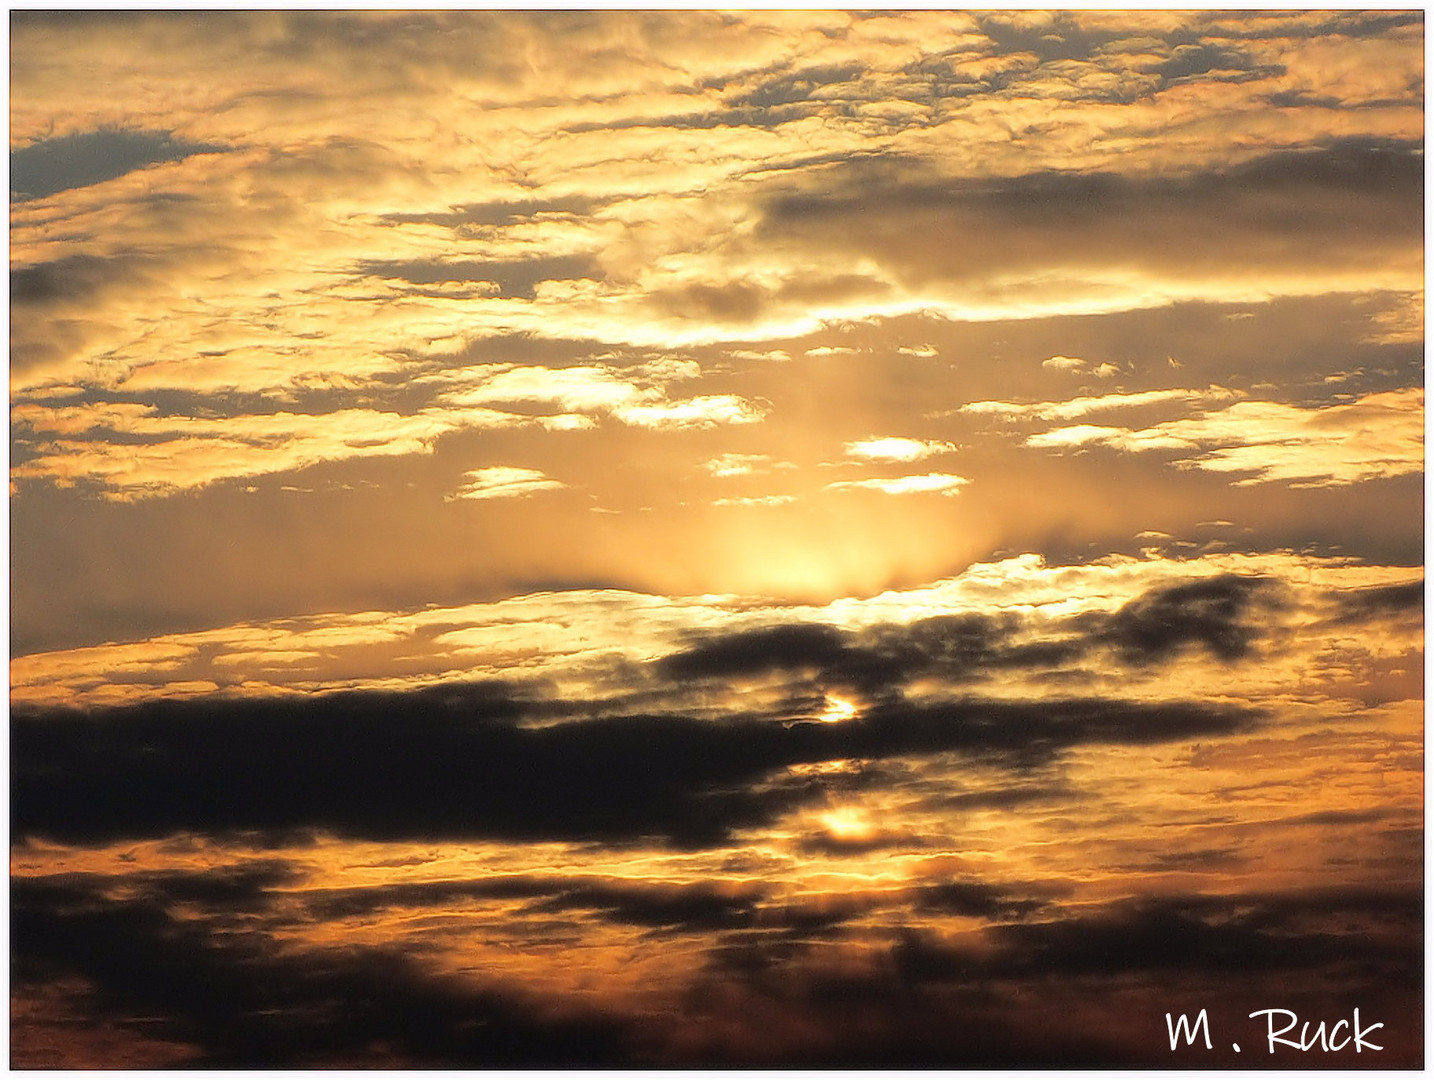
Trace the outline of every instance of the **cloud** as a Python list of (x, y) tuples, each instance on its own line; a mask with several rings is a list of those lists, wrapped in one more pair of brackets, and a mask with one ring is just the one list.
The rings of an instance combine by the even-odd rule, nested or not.
[(1289, 972), (1326, 965), (1337, 959), (1351, 961), (1363, 959), (1407, 980), (1413, 973), (1394, 933), (1375, 938), (1340, 927), (1339, 917), (1377, 916), (1403, 928), (1416, 921), (1413, 896), (1401, 890), (1355, 889), (1239, 897), (1179, 896), (1144, 899), (1114, 905), (1090, 915), (1041, 924), (1027, 923), (997, 927), (991, 935), (1006, 948), (993, 965), (1012, 974), (1016, 969), (1050, 974), (1107, 974), (1142, 971), (1218, 972)]
[(922, 493), (937, 493), (949, 496), (957, 494), (960, 488), (970, 483), (970, 478), (934, 472), (922, 475), (912, 475), (894, 478), (880, 478), (855, 481), (841, 481), (828, 484), (827, 490), (872, 490), (891, 495)]
[(1085, 365), (1085, 361), (1081, 359), (1057, 354), (1041, 362), (1043, 367), (1055, 370), (1074, 372), (1080, 371)]
[(1143, 429), (1078, 425), (1032, 435), (1025, 441), (1028, 446), (1054, 448), (1105, 446), (1129, 452), (1168, 450), (1198, 451), (1197, 456), (1177, 460), (1177, 466), (1215, 472), (1249, 474), (1233, 481), (1236, 487), (1284, 481), (1295, 487), (1332, 487), (1423, 472), (1423, 389), (1418, 387), (1369, 394), (1351, 402), (1308, 408), (1265, 401), (1246, 401), (1192, 418), (1168, 421)]
[(1176, 389), (1120, 393), (1078, 398), (1067, 401), (1020, 404), (1001, 401), (976, 401), (961, 407), (960, 412), (982, 415), (993, 415), (1014, 419), (1035, 418), (1043, 420), (1064, 420), (1083, 416), (1094, 412), (1180, 402), (1191, 405), (1229, 400), (1240, 395), (1220, 387), (1212, 387), (1206, 390)]
[(1340, 610), (1338, 621), (1352, 624), (1382, 618), (1418, 617), (1422, 613), (1424, 597), (1424, 581), (1341, 591), (1333, 595)]
[[(784, 906), (760, 883), (737, 888), (522, 874), (337, 889), (299, 889), (279, 860), (220, 868), (211, 887), (196, 873), (70, 874), (20, 878), (12, 890), (14, 989), (28, 1023), (16, 1025), (16, 1053), (28, 1051), (41, 994), (67, 1010), (46, 1018), (58, 1026), (107, 1020), (169, 1042), (183, 1063), (201, 1066), (318, 1066), (380, 1060), (396, 1066), (585, 1065), (631, 1062), (1032, 1063), (1071, 1064), (1173, 1060), (1164, 1024), (1119, 1024), (1109, 1005), (1157, 1017), (1212, 992), (1211, 1031), (1250, 1031), (1249, 1012), (1275, 1000), (1307, 1017), (1359, 1003), (1367, 1018), (1385, 1021), (1386, 1061), (1417, 1059), (1418, 949), (1423, 904), (1417, 887), (1356, 885), (1160, 895), (1066, 905), (1060, 882), (994, 884), (966, 877), (929, 881), (901, 891), (822, 896), (821, 903)], [(681, 950), (698, 954), (699, 967), (680, 976), (668, 1008), (654, 1010), (614, 993), (596, 1005), (525, 991), (493, 974), (461, 980), (424, 970), (421, 958), (390, 945), (339, 948), (291, 940), (308, 919), (367, 919), (391, 907), (438, 915), (450, 904), (475, 900), (518, 900), (518, 919), (576, 913), (649, 933), (703, 935)], [(976, 932), (952, 933), (952, 916), (986, 923)], [(1028, 1034), (1037, 1023), (1045, 1034), (1034, 1053)], [(1182, 979), (1182, 994), (1170, 998), (1170, 979)], [(285, 916), (274, 904), (298, 902)]]
[(713, 501), (712, 506), (774, 506), (787, 505), (796, 501), (795, 495), (763, 495), (761, 496), (725, 497)]
[[(1417, 221), (1422, 164), (1408, 146), (1369, 146), (1351, 142), (1320, 150), (1274, 154), (1240, 165), (1171, 177), (1094, 173), (1068, 168), (1001, 179), (919, 179), (893, 161), (856, 160), (820, 173), (820, 182), (769, 199), (759, 235), (773, 246), (799, 246), (817, 259), (864, 262), (902, 294), (921, 297), (926, 309), (958, 319), (993, 319), (1130, 310), (1184, 301), (1251, 302), (1280, 296), (1364, 291), (1371, 287), (1420, 289), (1418, 245), (1410, 242), (1409, 222)], [(1277, 223), (1265, 209), (1274, 198), (1288, 211)]]
[(622, 405), (662, 397), (661, 389), (622, 376), (614, 370), (600, 366), (581, 366), (559, 369), (539, 367), (499, 367), (471, 373), (479, 379), (478, 385), (470, 389), (446, 392), (440, 399), (447, 403), (464, 406), (525, 402), (548, 403), (570, 412), (610, 410)]
[(709, 636), (656, 662), (657, 671), (667, 680), (731, 680), (783, 672), (812, 677), (819, 685), (851, 687), (872, 701), (888, 701), (896, 691), (931, 678), (949, 686), (986, 681), (998, 672), (1008, 679), (1020, 671), (1040, 672), (1091, 660), (1098, 648), (1113, 647), (1121, 664), (1135, 666), (1172, 662), (1186, 646), (1198, 645), (1218, 660), (1230, 663), (1252, 655), (1282, 603), (1280, 586), (1270, 578), (1224, 574), (1152, 589), (1108, 613), (1086, 612), (1035, 624), (1010, 612), (938, 615), (904, 624), (878, 624), (854, 632), (823, 623), (791, 623)]
[(477, 500), (520, 497), (542, 491), (555, 490), (565, 487), (563, 483), (548, 477), (539, 470), (507, 466), (493, 466), (464, 472), (466, 482), (448, 499), (464, 499)]
[[(431, 453), (438, 438), (468, 428), (498, 428), (523, 423), (525, 418), (491, 409), (427, 409), (408, 415), (353, 408), (322, 414), (270, 413), (214, 418), (177, 415), (160, 416), (152, 405), (102, 404), (51, 408), (27, 403), (12, 408), (12, 423), (17, 431), (62, 434), (72, 438), (22, 440), (31, 454), (12, 468), (12, 480), (41, 479), (66, 487), (85, 482), (98, 485), (107, 498), (123, 501), (174, 495), (220, 481), (299, 470), (325, 462), (357, 458)], [(72, 437), (109, 431), (110, 439)]]
[(108, 1019), (178, 1045), (184, 1064), (208, 1067), (310, 1067), (373, 1059), (376, 1052), (397, 1064), (460, 1065), (588, 1065), (622, 1058), (622, 1024), (599, 1014), (554, 1016), (552, 1006), (512, 986), (478, 986), (430, 973), (392, 950), (282, 949), (271, 935), (240, 926), (218, 933), (204, 921), (178, 916), (173, 908), (148, 898), (117, 900), (73, 877), (67, 880), (18, 882), (13, 890), (11, 936), (16, 994), (27, 997), (59, 978), (82, 979), (89, 992), (69, 1003), (83, 1026)]
[(173, 132), (149, 132), (118, 129), (104, 129), (36, 140), (10, 151), (10, 183), (12, 195), (25, 199), (43, 198), (64, 191), (96, 184), (152, 165), (179, 161), (194, 154), (224, 152), (224, 146), (191, 143), (175, 138)]
[(501, 365), (458, 373), (461, 380), (476, 380), (477, 386), (440, 393), (438, 400), (452, 407), (522, 402), (549, 403), (572, 413), (604, 413), (630, 426), (648, 428), (688, 428), (760, 422), (767, 410), (734, 394), (709, 395), (677, 400), (667, 399), (666, 383), (699, 378), (702, 369), (694, 362), (680, 360), (655, 360), (625, 371), (597, 364), (555, 369), (535, 366), (510, 367)]
[(954, 444), (937, 440), (918, 440), (901, 437), (872, 438), (846, 443), (843, 450), (847, 456), (872, 461), (891, 461), (910, 462), (931, 456), (953, 452), (958, 448)]
[[(1204, 17), (1082, 16), (1035, 29), (994, 19), (943, 21), (916, 11), (897, 16), (629, 13), (570, 18), (562, 13), (210, 13), (166, 20), (147, 16), (16, 24), (15, 143), (51, 148), (111, 139), (109, 168), (181, 153), (175, 160), (20, 207), (12, 227), (15, 272), (76, 257), (152, 264), (144, 277), (120, 269), (99, 303), (34, 305), (12, 330), (20, 387), (68, 384), (281, 391), (340, 371), (360, 383), (404, 369), (404, 359), (448, 353), (501, 333), (651, 345), (740, 339), (746, 352), (776, 354), (773, 337), (833, 321), (923, 311), (975, 317), (1121, 309), (1195, 298), (1264, 298), (1327, 288), (1420, 287), (1417, 245), (1403, 240), (1419, 213), (1422, 61), (1416, 24), (1370, 21), (1356, 38), (1327, 21), (1328, 41), (1297, 19), (1235, 25)], [(96, 76), (128, 88), (112, 102), (81, 91)], [(435, 132), (415, 129), (412, 115), (437, 116)], [(1210, 130), (1240, 130), (1240, 140), (1210, 139)], [(491, 61), (473, 68), (475, 41)]]
[(649, 404), (625, 405), (614, 409), (613, 415), (628, 425), (650, 428), (670, 428), (679, 429), (734, 424), (747, 424), (760, 422), (766, 414), (766, 410), (736, 395), (725, 394), (698, 397), (678, 401)]
[[(1248, 1015), (1277, 999), (1306, 1019), (1348, 1013), (1357, 1002), (1367, 1019), (1390, 1017), (1380, 1035), (1390, 1036), (1387, 1060), (1419, 1061), (1419, 952), (1408, 944), (1419, 937), (1419, 891), (1397, 888), (1314, 889), (1210, 895), (1179, 894), (1043, 910), (1040, 918), (1015, 918), (977, 934), (956, 934), (919, 924), (893, 928), (880, 939), (820, 953), (750, 940), (730, 947), (712, 973), (723, 976), (747, 1015), (793, 1018), (795, 1030), (811, 1034), (776, 1053), (765, 1047), (747, 1056), (735, 1035), (708, 1034), (727, 1060), (744, 1061), (763, 1056), (870, 1066), (925, 1066), (948, 1061), (1010, 1066), (1070, 1067), (1078, 1063), (1175, 1061), (1191, 1067), (1239, 1066), (1263, 1040), (1263, 1024)], [(1196, 1014), (1205, 1007), (1215, 1037), (1251, 1032), (1241, 1056), (1227, 1040), (1212, 1053), (1202, 1044), (1186, 1056), (1171, 1050), (1164, 1012)], [(960, 883), (947, 892), (956, 906), (981, 910), (1018, 899), (989, 895), (980, 883)], [(1275, 1064), (1298, 1064), (1298, 1050), (1281, 1050)], [(1354, 1064), (1351, 1045), (1343, 1063)]]
[(448, 295), (464, 294), (464, 286), (493, 286), (492, 293), (479, 288), (474, 295), (499, 295), (535, 299), (539, 283), (601, 277), (602, 271), (597, 261), (588, 255), (552, 255), (498, 262), (422, 260), (362, 263), (356, 270), (360, 275), (399, 280), (420, 287), (442, 287)]
[(821, 624), (796, 624), (756, 629), (713, 637), (704, 643), (667, 656), (658, 662), (658, 670), (668, 679), (720, 678), (786, 669), (821, 668), (840, 661), (849, 655), (848, 637), (835, 627)]
[(1274, 583), (1267, 579), (1225, 575), (1157, 590), (1126, 605), (1111, 616), (1103, 633), (1134, 663), (1167, 658), (1184, 644), (1201, 644), (1214, 657), (1227, 662), (1246, 657), (1260, 632), (1258, 625), (1243, 621), (1259, 598), (1269, 603)]
[(1147, 744), (1246, 730), (1258, 717), (1249, 710), (1213, 705), (1081, 700), (1031, 702), (971, 701), (919, 706), (893, 700), (843, 724), (804, 723), (787, 726), (765, 718), (732, 718), (716, 722), (667, 716), (610, 716), (534, 728), (513, 721), (535, 709), (493, 687), (451, 687), (400, 694), (356, 694), (232, 702), (213, 700), (186, 709), (180, 702), (158, 702), (109, 713), (16, 713), (12, 733), (12, 827), (16, 835), (81, 841), (166, 836), (177, 832), (290, 834), (311, 829), (373, 839), (561, 839), (612, 844), (644, 839), (683, 848), (721, 845), (735, 829), (763, 824), (822, 792), (800, 778), (784, 783), (757, 783), (796, 763), (956, 751), (970, 754), (1051, 753), (1087, 743)]
[(301, 899), (307, 917), (324, 921), (373, 915), (381, 911), (406, 908), (429, 909), (461, 901), (501, 899), (525, 901), (515, 914), (519, 919), (561, 912), (577, 912), (606, 922), (643, 928), (659, 934), (682, 934), (758, 926), (776, 928), (801, 911), (765, 903), (769, 890), (762, 887), (702, 881), (680, 886), (636, 879), (519, 874), (470, 880), (424, 881), (372, 886), (306, 890)]
[[(1164, 660), (1179, 661), (1185, 651), (1146, 650), (1105, 630), (1116, 615), (1142, 633), (1155, 633), (1163, 619), (1177, 646), (1229, 634), (1261, 648), (1262, 664), (1240, 669), (1182, 664), (1178, 684), (1160, 692), (1242, 693), (1256, 700), (1296, 669), (1306, 678), (1333, 665), (1347, 675), (1422, 647), (1417, 628), (1391, 604), (1422, 586), (1418, 569), (1291, 555), (1207, 554), (1195, 559), (1112, 557), (1079, 565), (1050, 565), (1034, 554), (974, 565), (960, 575), (922, 588), (891, 591), (810, 608), (739, 597), (668, 597), (603, 589), (542, 592), (485, 603), (277, 619), (15, 657), (11, 663), (11, 707), (40, 703), (90, 705), (146, 700), (216, 686), (229, 696), (358, 688), (395, 689), (460, 678), (534, 679), (533, 693), (546, 698), (555, 686), (574, 703), (634, 690), (631, 672), (654, 660), (733, 635), (809, 626), (843, 646), (820, 674), (835, 686), (863, 686), (880, 693), (927, 673), (953, 688), (1000, 670), (1005, 678), (1059, 673), (1091, 680), (1109, 672), (1108, 692), (1127, 692), (1135, 674), (1161, 680)], [(1334, 661), (1345, 653), (1344, 626), (1378, 624), (1378, 632), (1361, 635), (1366, 658)], [(1212, 580), (1217, 584), (1203, 601), (1200, 589), (1178, 590)], [(1263, 579), (1272, 584), (1251, 590), (1236, 582)], [(1229, 608), (1217, 603), (1222, 588), (1231, 593)], [(1070, 667), (1082, 662), (1096, 665), (1083, 673)]]
[(773, 468), (791, 468), (790, 463), (775, 463), (770, 455), (756, 454), (724, 453), (705, 462), (702, 467), (715, 478), (726, 478), (762, 474)]

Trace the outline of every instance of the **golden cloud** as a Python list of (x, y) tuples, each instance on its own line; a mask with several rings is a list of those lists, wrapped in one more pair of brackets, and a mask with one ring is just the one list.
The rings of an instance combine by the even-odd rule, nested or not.
[(1076, 425), (1033, 435), (1026, 440), (1028, 447), (1063, 448), (1097, 445), (1133, 452), (1161, 450), (1200, 450), (1198, 456), (1178, 460), (1180, 466), (1216, 472), (1252, 474), (1233, 481), (1237, 486), (1284, 481), (1298, 487), (1342, 486), (1374, 479), (1420, 473), (1424, 466), (1424, 424), (1422, 387), (1370, 394), (1351, 402), (1306, 409), (1269, 401), (1246, 401), (1196, 417), (1167, 421), (1145, 429)]

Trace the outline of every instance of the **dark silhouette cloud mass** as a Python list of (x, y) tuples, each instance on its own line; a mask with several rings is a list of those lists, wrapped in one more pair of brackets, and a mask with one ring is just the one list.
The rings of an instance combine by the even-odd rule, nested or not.
[(872, 759), (953, 751), (1034, 761), (1084, 743), (1155, 743), (1246, 729), (1258, 719), (1252, 710), (1188, 703), (1143, 704), (1108, 700), (1064, 700), (1029, 703), (975, 700), (938, 706), (892, 703), (842, 725), (747, 717), (715, 722), (674, 715), (618, 716), (532, 727), (511, 721), (520, 704), (478, 693), (347, 694), (308, 701), (158, 703), (109, 712), (16, 714), (12, 726), (12, 827), (16, 835), (88, 842), (195, 831), (290, 833), (311, 828), (384, 841), (484, 837), (622, 842), (648, 837), (683, 846), (723, 845), (737, 828), (761, 825), (813, 794), (802, 781), (760, 785), (788, 766), (856, 757)]

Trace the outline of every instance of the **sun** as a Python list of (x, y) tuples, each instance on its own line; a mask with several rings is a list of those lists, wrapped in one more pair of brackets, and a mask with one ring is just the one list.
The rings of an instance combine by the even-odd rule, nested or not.
[(818, 819), (833, 840), (845, 843), (858, 843), (871, 839), (875, 834), (876, 830), (865, 811), (857, 807), (837, 807), (822, 813)]
[(818, 718), (824, 723), (836, 723), (848, 720), (854, 717), (858, 711), (856, 705), (848, 699), (830, 694), (825, 694), (825, 708)]

